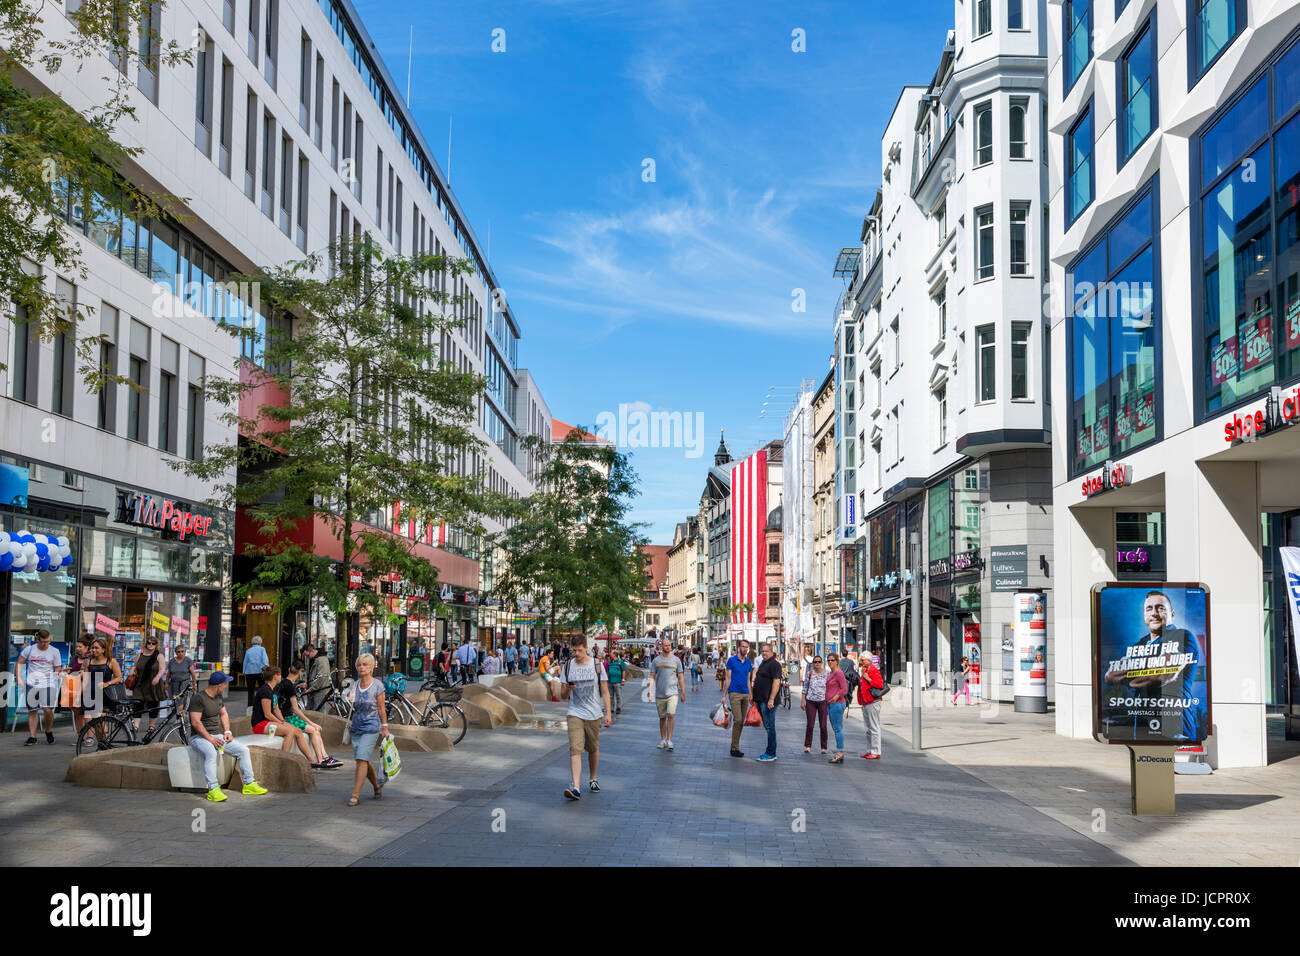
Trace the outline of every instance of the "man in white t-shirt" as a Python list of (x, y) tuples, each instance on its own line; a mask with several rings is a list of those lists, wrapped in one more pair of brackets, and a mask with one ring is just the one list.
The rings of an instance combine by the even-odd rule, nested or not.
[(49, 632), (43, 628), (36, 631), (34, 644), (25, 645), (19, 656), (19, 677), (20, 693), (24, 694), (28, 710), (29, 736), (24, 744), (28, 747), (37, 743), (37, 709), (43, 712), (45, 735), (48, 744), (55, 743), (52, 731), (55, 705), (57, 701), (63, 666), (61, 652), (51, 645)]
[(593, 794), (601, 791), (596, 777), (599, 758), (599, 737), (601, 728), (611, 726), (612, 718), (607, 673), (602, 663), (588, 654), (586, 636), (578, 635), (570, 639), (572, 657), (554, 668), (560, 682), (560, 697), (569, 701), (566, 723), (568, 732), (572, 787), (564, 791), (564, 797), (575, 801), (581, 798), (580, 781), (582, 753), (587, 752), (589, 772), (589, 789)]

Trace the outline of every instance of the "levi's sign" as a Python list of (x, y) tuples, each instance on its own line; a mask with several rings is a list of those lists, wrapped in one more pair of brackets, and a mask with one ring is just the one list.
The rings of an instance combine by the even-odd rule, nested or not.
[(1115, 488), (1120, 488), (1132, 483), (1131, 466), (1123, 464), (1117, 464), (1112, 461), (1107, 461), (1100, 474), (1085, 477), (1082, 482), (1081, 489), (1083, 497), (1087, 498), (1099, 493)]
[(172, 500), (157, 496), (135, 493), (119, 492), (116, 521), (125, 523), (162, 529), (169, 529), (177, 533), (182, 541), (189, 533), (201, 537), (207, 537), (212, 517), (204, 517), (186, 509)]

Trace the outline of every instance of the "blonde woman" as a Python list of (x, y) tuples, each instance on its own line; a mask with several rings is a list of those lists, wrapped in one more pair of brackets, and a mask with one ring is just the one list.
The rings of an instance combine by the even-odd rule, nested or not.
[(372, 654), (366, 653), (356, 659), (357, 680), (350, 726), (350, 734), (356, 762), (354, 785), (347, 806), (357, 807), (363, 783), (368, 779), (374, 790), (374, 799), (382, 799), (382, 787), (378, 781), (373, 760), (376, 747), (381, 739), (390, 736), (385, 714), (385, 696), (382, 683), (373, 676), (376, 661)]

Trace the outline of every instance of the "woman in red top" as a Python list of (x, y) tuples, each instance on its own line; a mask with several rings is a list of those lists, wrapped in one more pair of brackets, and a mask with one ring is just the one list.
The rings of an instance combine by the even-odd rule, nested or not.
[(848, 684), (846, 678), (839, 665), (839, 655), (830, 652), (827, 656), (829, 671), (826, 682), (825, 695), (829, 720), (835, 739), (836, 747), (835, 752), (828, 762), (834, 764), (843, 764), (843, 715), (847, 705)]

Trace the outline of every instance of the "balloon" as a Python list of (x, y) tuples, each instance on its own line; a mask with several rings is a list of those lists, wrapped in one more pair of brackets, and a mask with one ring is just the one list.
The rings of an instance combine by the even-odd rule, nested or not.
[(72, 561), (72, 555), (67, 553), (64, 557), (61, 563), (61, 567), (67, 567), (71, 565)]
[(25, 569), (27, 565), (27, 559), (26, 552), (22, 551), (13, 557), (12, 568), (20, 571)]
[(48, 558), (50, 552), (48, 544), (37, 542), (34, 546), (38, 558)]
[(7, 550), (11, 537), (8, 532), (0, 532), (0, 551)]
[(70, 542), (68, 536), (57, 536), (57, 542), (60, 547), (66, 550), (70, 548)]
[(0, 572), (8, 571), (11, 569), (13, 561), (13, 555), (7, 550), (0, 551)]
[(24, 543), (23, 549), (29, 563), (34, 564), (37, 557), (37, 551), (34, 543)]

